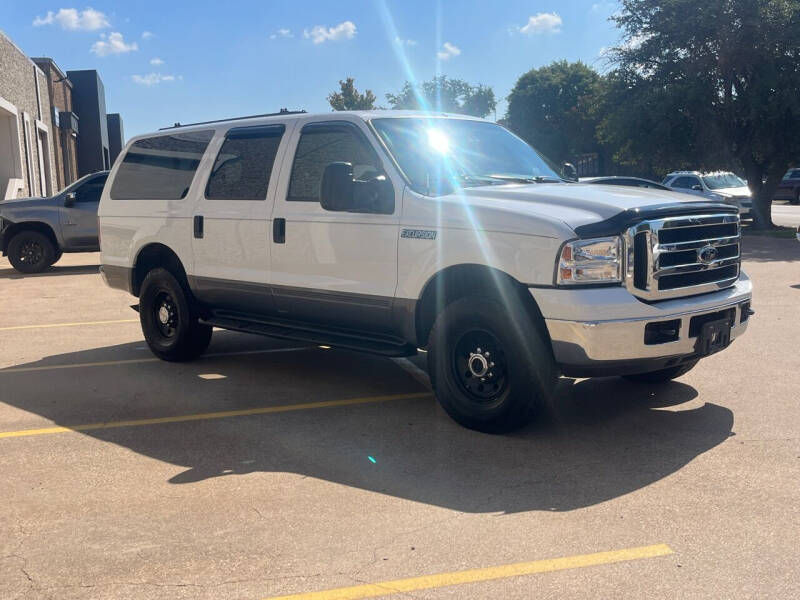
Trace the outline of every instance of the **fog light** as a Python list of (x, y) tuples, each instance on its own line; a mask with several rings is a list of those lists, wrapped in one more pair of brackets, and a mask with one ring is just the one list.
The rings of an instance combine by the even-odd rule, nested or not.
[(648, 323), (645, 328), (644, 341), (645, 345), (653, 345), (677, 341), (679, 338), (681, 322), (680, 319), (666, 321)]

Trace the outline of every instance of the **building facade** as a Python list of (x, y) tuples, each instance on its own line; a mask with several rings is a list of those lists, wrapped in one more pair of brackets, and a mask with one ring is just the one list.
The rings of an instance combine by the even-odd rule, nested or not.
[(111, 113), (107, 115), (107, 126), (109, 143), (110, 161), (112, 166), (120, 153), (125, 143), (123, 124), (120, 113)]
[(79, 119), (73, 111), (72, 92), (72, 83), (51, 58), (32, 58), (33, 62), (42, 70), (47, 79), (47, 86), (51, 107), (49, 118), (50, 129), (53, 133), (55, 176), (57, 184), (57, 189), (62, 189), (78, 178), (77, 150), (77, 140), (79, 132)]
[(4, 33), (0, 30), (0, 200), (29, 196), (45, 196), (56, 192), (55, 165), (53, 158), (53, 133), (50, 120), (51, 108), (48, 91), (48, 83), (46, 74), (18, 48)]
[(95, 172), (109, 169), (111, 165), (104, 86), (96, 70), (69, 70), (67, 75), (72, 85), (73, 110), (78, 116), (80, 129), (77, 148), (79, 177)]

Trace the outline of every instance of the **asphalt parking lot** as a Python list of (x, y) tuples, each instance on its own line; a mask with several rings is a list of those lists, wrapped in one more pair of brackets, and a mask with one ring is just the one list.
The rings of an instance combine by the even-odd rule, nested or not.
[(405, 362), (218, 331), (206, 357), (193, 363), (169, 364), (155, 360), (145, 347), (131, 297), (105, 287), (97, 273), (97, 254), (67, 255), (48, 273), (25, 277), (0, 264), (0, 598), (229, 598), (263, 600), (290, 595), (299, 598), (570, 598), (575, 597), (800, 598), (800, 368), (800, 244), (791, 239), (748, 237), (744, 241), (745, 269), (755, 282), (755, 315), (745, 336), (676, 382), (655, 388), (615, 379), (562, 380), (553, 410), (535, 425), (512, 435), (490, 436), (461, 429), (438, 408), (424, 382), (424, 360)]

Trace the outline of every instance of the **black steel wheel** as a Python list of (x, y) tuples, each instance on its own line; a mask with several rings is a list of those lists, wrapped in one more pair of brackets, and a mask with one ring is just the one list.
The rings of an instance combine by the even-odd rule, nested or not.
[(437, 316), (429, 337), (428, 350), (429, 375), (439, 403), (454, 420), (468, 428), (490, 433), (502, 433), (521, 427), (533, 420), (549, 402), (557, 380), (557, 371), (551, 349), (544, 332), (544, 325), (531, 314), (531, 310), (511, 290), (501, 298), (467, 297), (453, 301)]
[(464, 333), (455, 345), (452, 357), (452, 363), (455, 378), (466, 395), (472, 398), (475, 402), (489, 404), (495, 403), (502, 395), (506, 388), (508, 380), (505, 354), (501, 344), (491, 332), (484, 330), (472, 330)]
[(18, 233), (9, 242), (7, 253), (12, 266), (20, 272), (29, 274), (41, 272), (49, 267), (55, 262), (56, 250), (51, 240), (41, 232), (29, 230)]
[(161, 359), (169, 361), (184, 361), (196, 358), (205, 352), (211, 340), (212, 330), (211, 326), (199, 323), (196, 313), (192, 310), (189, 295), (173, 274), (161, 267), (148, 272), (142, 285), (140, 295), (140, 321), (145, 338), (152, 352)]

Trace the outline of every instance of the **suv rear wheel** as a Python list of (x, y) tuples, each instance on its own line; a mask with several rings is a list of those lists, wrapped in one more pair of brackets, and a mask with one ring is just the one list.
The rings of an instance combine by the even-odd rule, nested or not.
[(167, 361), (182, 361), (194, 359), (203, 354), (209, 345), (212, 334), (212, 326), (200, 324), (190, 304), (187, 293), (172, 273), (161, 267), (148, 272), (141, 287), (139, 309), (141, 326), (148, 345), (156, 356)]
[(28, 230), (19, 232), (10, 240), (7, 250), (9, 261), (15, 269), (23, 273), (30, 274), (42, 272), (55, 262), (57, 250), (51, 240), (39, 231)]
[(556, 368), (552, 354), (535, 324), (518, 301), (510, 300), (514, 306), (507, 306), (498, 300), (481, 297), (465, 297), (450, 303), (438, 316), (431, 331), (428, 351), (429, 371), (437, 398), (443, 408), (455, 421), (468, 428), (490, 433), (507, 432), (523, 426), (533, 420), (551, 397), (557, 378)]

